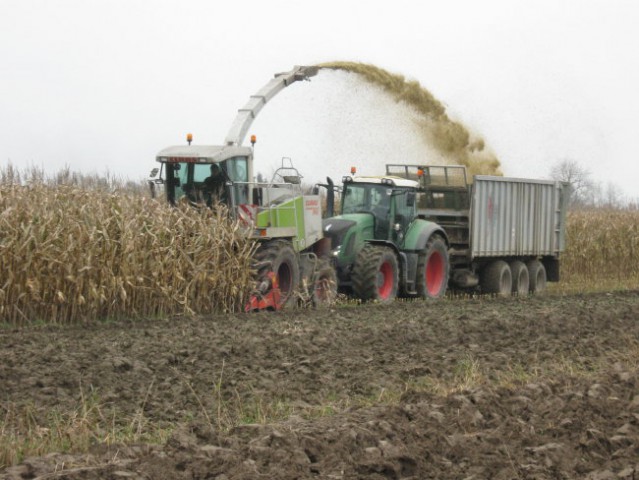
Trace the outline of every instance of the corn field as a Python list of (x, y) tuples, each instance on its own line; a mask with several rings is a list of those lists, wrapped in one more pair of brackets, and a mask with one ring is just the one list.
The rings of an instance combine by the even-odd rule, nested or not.
[(610, 210), (603, 209), (599, 210), (569, 211), (567, 222), (567, 235), (566, 250), (561, 258), (562, 281), (579, 281), (596, 284), (599, 279), (617, 279), (622, 281), (632, 279), (639, 279), (639, 211), (633, 210)]
[(73, 323), (96, 319), (123, 317), (131, 318), (173, 314), (212, 313), (240, 310), (246, 299), (250, 281), (250, 261), (253, 245), (241, 233), (237, 224), (228, 221), (224, 212), (205, 209), (198, 211), (190, 207), (172, 208), (157, 200), (107, 189), (89, 189), (71, 185), (54, 185), (40, 181), (19, 183), (5, 179), (0, 184), (0, 322), (16, 325), (36, 321), (51, 323)]
[[(0, 322), (15, 325), (34, 322), (71, 323), (120, 317), (133, 318), (173, 315), (218, 313), (242, 310), (251, 284), (250, 260), (255, 245), (242, 235), (238, 224), (229, 221), (225, 211), (197, 210), (187, 206), (173, 208), (140, 194), (140, 190), (104, 178), (76, 177), (65, 170), (52, 179), (45, 179), (41, 172), (33, 171), (25, 178), (10, 168), (0, 171)], [(567, 247), (562, 256), (562, 281), (596, 285), (599, 279), (639, 280), (639, 212), (618, 210), (569, 211), (567, 223)]]

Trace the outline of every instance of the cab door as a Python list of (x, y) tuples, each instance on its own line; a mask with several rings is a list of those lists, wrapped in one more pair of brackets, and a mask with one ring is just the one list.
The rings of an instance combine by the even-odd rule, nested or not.
[(404, 237), (410, 225), (416, 217), (416, 196), (414, 191), (406, 190), (399, 190), (393, 195), (394, 201), (392, 206), (391, 213), (393, 219), (392, 226), (392, 240), (398, 245), (402, 245)]

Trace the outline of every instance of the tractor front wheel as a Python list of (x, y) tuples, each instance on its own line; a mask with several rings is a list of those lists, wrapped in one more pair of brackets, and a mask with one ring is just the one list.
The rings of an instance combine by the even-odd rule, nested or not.
[(388, 303), (394, 300), (397, 296), (399, 280), (399, 272), (398, 261), (396, 256), (392, 249), (385, 247), (368, 244), (364, 246), (357, 256), (352, 273), (352, 286), (355, 296), (365, 301), (374, 300), (384, 303)]

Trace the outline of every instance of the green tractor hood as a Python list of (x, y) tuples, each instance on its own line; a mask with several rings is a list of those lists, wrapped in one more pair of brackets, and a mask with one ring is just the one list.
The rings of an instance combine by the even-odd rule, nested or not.
[(328, 218), (323, 220), (323, 235), (331, 240), (331, 250), (339, 263), (348, 263), (354, 261), (354, 257), (366, 240), (374, 238), (374, 218), (372, 214), (364, 213), (358, 213), (354, 214), (346, 214)]

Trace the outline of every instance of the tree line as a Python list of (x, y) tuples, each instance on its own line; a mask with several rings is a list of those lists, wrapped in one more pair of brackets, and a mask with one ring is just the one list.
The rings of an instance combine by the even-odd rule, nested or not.
[(594, 181), (589, 171), (573, 159), (562, 159), (557, 162), (551, 167), (550, 176), (553, 180), (566, 182), (570, 184), (571, 190), (570, 209), (577, 209), (604, 208), (618, 209), (639, 210), (639, 197), (632, 198), (625, 195), (622, 189), (613, 183), (608, 183), (604, 184)]

